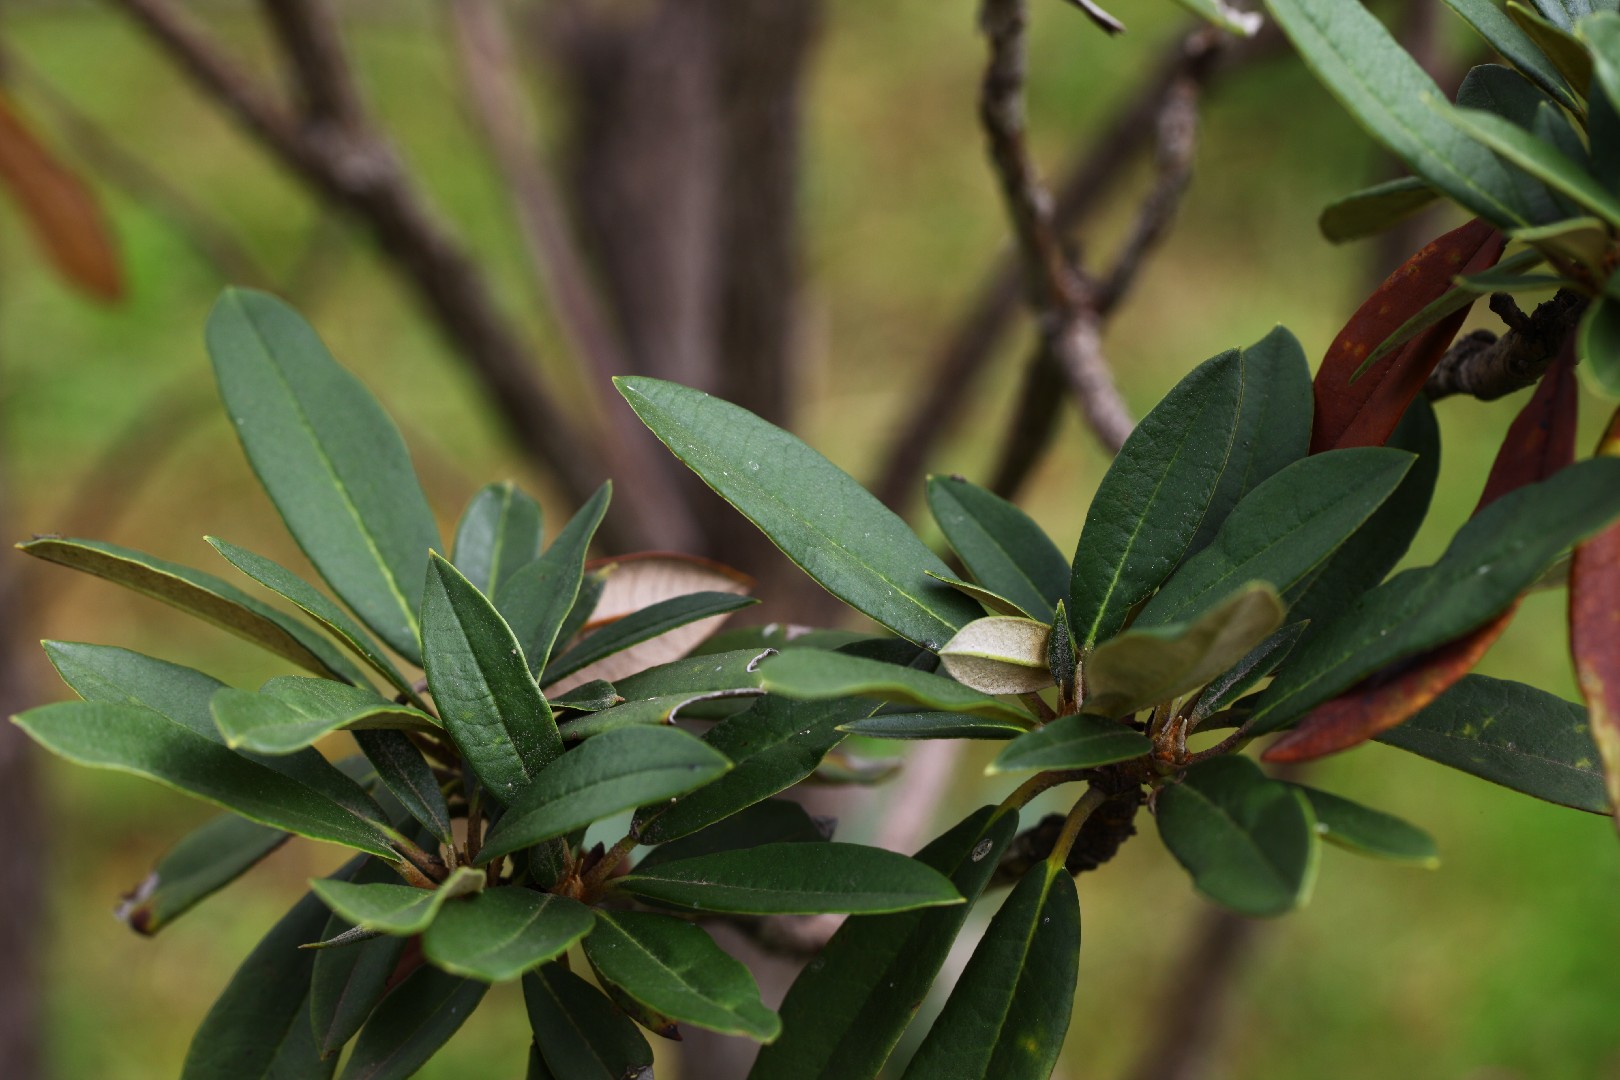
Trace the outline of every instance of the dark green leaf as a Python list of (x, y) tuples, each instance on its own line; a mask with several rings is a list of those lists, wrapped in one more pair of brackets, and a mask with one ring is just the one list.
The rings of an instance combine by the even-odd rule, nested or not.
[(708, 827), (675, 841), (656, 847), (639, 860), (635, 868), (637, 872), (644, 872), (674, 860), (683, 860), (722, 852), (750, 849), (765, 844), (820, 842), (830, 839), (832, 824), (829, 819), (812, 819), (800, 804), (784, 799), (766, 799)]
[(13, 721), (45, 748), (79, 764), (140, 775), (275, 828), (339, 844), (390, 859), (398, 858), (378, 828), (381, 822), (368, 822), (290, 777), (241, 756), (161, 714), (138, 705), (86, 701), (62, 703), (35, 708), (15, 717)]
[(427, 680), (445, 727), (482, 784), (500, 801), (508, 804), (532, 783), (537, 774), (562, 753), (563, 745), (549, 707), (532, 678), (516, 637), (492, 604), (450, 565), (435, 554), (429, 567), (422, 619)]
[(659, 844), (685, 836), (784, 790), (813, 773), (825, 755), (845, 737), (838, 726), (872, 713), (877, 703), (858, 699), (821, 702), (798, 702), (769, 695), (750, 708), (715, 725), (702, 740), (732, 761), (730, 772), (690, 794), (667, 803), (644, 805), (637, 813), (634, 827), (643, 844)]
[(1567, 19), (1550, 20), (1544, 16), (1548, 10), (1556, 10), (1537, 1), (1536, 7), (1541, 9), (1542, 15), (1515, 0), (1509, 0), (1506, 9), (1510, 17), (1543, 54), (1548, 57), (1577, 94), (1587, 96), (1593, 72), (1592, 58), (1570, 32), (1571, 26)]
[(1354, 193), (1337, 200), (1324, 208), (1317, 222), (1325, 238), (1335, 244), (1372, 236), (1410, 217), (1436, 200), (1440, 194), (1427, 183), (1415, 177), (1402, 177)]
[(987, 1076), (1003, 1080), (1047, 1080), (1056, 1065), (1070, 1021), (1077, 980), (1081, 913), (1073, 879), (1060, 860), (1041, 864), (1023, 876), (990, 923), (946, 1003), (903, 1076), (909, 1080), (978, 1080)]
[(1492, 0), (1444, 0), (1447, 4), (1475, 29), (1488, 44), (1518, 70), (1570, 109), (1580, 111), (1577, 98), (1562, 75), (1524, 31)]
[[(337, 947), (322, 948), (315, 952), (310, 995), (310, 1020), (321, 1056), (333, 1058), (358, 1033), (377, 1004), (382, 1000), (407, 946), (408, 938), (393, 936), (380, 936)], [(372, 859), (355, 874), (355, 881), (368, 884), (398, 879), (387, 866)], [(321, 933), (321, 939), (329, 941), (352, 929), (351, 922), (332, 914)]]
[(1293, 622), (1269, 636), (1219, 677), (1211, 681), (1200, 694), (1191, 714), (1193, 726), (1231, 704), (1278, 667), (1284, 661), (1308, 627), (1305, 622)]
[(987, 771), (993, 773), (1033, 770), (1089, 768), (1137, 757), (1150, 752), (1153, 746), (1145, 736), (1115, 721), (1084, 714), (1071, 714), (1052, 721), (1013, 740), (990, 765)]
[(1377, 736), (1378, 740), (1534, 797), (1600, 815), (1608, 812), (1602, 771), (1585, 708), (1524, 684), (1470, 674), (1401, 726)]
[(1620, 396), (1620, 302), (1609, 296), (1600, 296), (1592, 300), (1580, 322), (1576, 342), (1581, 368), (1600, 391), (1609, 396)]
[(417, 822), (429, 830), (435, 838), (447, 845), (453, 845), (452, 827), (448, 808), (442, 791), (423, 755), (405, 734), (397, 731), (361, 731), (353, 733), (359, 748), (374, 767), (380, 780)]
[(332, 644), (307, 627), (212, 576), (129, 549), (95, 541), (47, 537), (16, 545), (24, 553), (101, 577), (168, 604), (256, 644), (308, 670), (363, 684), (365, 679)]
[(606, 680), (596, 679), (582, 684), (564, 694), (549, 699), (554, 710), (569, 709), (587, 713), (593, 713), (603, 711), (621, 703), (625, 700), (617, 691), (612, 683)]
[(920, 706), (930, 710), (956, 712), (1029, 725), (1035, 721), (1029, 712), (940, 675), (842, 653), (813, 650), (792, 650), (766, 660), (760, 667), (766, 691), (801, 700), (823, 700), (856, 697), (865, 697)]
[(543, 670), (556, 643), (572, 636), (560, 632), (583, 594), (584, 562), (590, 544), (611, 500), (611, 484), (604, 484), (561, 530), (541, 557), (515, 572), (495, 594), (496, 605), (521, 644), (530, 672), (536, 675)]
[(1088, 512), (1073, 564), (1069, 615), (1081, 656), (1122, 629), (1130, 612), (1167, 578), (1187, 553), (1210, 506), (1229, 458), (1241, 400), (1244, 360), (1239, 350), (1231, 350), (1196, 367), (1136, 427), (1105, 475)]
[(335, 1059), (323, 1064), (308, 1018), (314, 955), (297, 947), (317, 936), (328, 919), (325, 908), (313, 896), (305, 895), (270, 931), (242, 963), (201, 1024), (189, 1048), (182, 1071), (182, 1080), (270, 1080), (330, 1077), (337, 1066)]
[(1250, 759), (1225, 755), (1189, 767), (1182, 781), (1162, 788), (1157, 799), (1157, 820), (1161, 838), (1174, 857), (1189, 871), (1198, 890), (1210, 899), (1245, 915), (1276, 916), (1302, 905), (1308, 896), (1318, 862), (1315, 823), (1306, 797), (1291, 785), (1268, 779)]
[(724, 755), (681, 729), (665, 727), (631, 727), (611, 731), (586, 741), (543, 770), (488, 834), (477, 859), (480, 863), (590, 824), (602, 818), (650, 802), (669, 799), (709, 783), (732, 767)]
[(1281, 594), (1291, 589), (1325, 561), (1396, 489), (1414, 463), (1414, 455), (1389, 448), (1357, 448), (1329, 451), (1294, 462), (1255, 488), (1232, 512), (1210, 546), (1190, 558), (1166, 583), (1132, 624), (1135, 631), (1194, 619), (1247, 582), (1267, 581)]
[(266, 827), (233, 814), (223, 814), (213, 818), (184, 837), (161, 857), (150, 873), (120, 902), (115, 915), (139, 933), (152, 935), (193, 906), (230, 883), (268, 856), (290, 837), (287, 832)]
[(513, 979), (564, 953), (569, 946), (584, 937), (593, 928), (590, 908), (566, 897), (511, 886), (488, 889), (443, 907), (423, 936), (423, 951), (428, 960), (450, 973), (491, 982)]
[(1440, 96), (1434, 81), (1361, 3), (1344, 0), (1267, 0), (1268, 8), (1310, 68), (1361, 125), (1405, 163), (1412, 172), (1475, 213), (1500, 226), (1526, 224), (1506, 169), (1486, 150), (1447, 124), (1425, 104), (1425, 98)]
[(621, 680), (614, 685), (627, 702), (666, 696), (689, 696), (738, 689), (759, 688), (762, 682), (758, 664), (773, 654), (770, 649), (746, 648), (696, 656), (651, 668)]
[(429, 551), (439, 545), (437, 527), (398, 430), (364, 386), (334, 361), (311, 327), (289, 306), (263, 293), (227, 288), (210, 315), (206, 337), (223, 401), (254, 471), (311, 563), (344, 601), (397, 652), (413, 662), (420, 662), (417, 618)]
[(839, 468), (798, 439), (741, 408), (702, 393), (655, 379), (636, 377), (615, 379), (615, 384), (646, 425), (711, 487), (753, 522), (796, 563), (832, 593), (901, 636), (927, 648), (936, 648), (962, 625), (979, 615), (975, 604), (927, 576), (927, 570), (949, 575), (949, 569), (913, 534), (903, 521)]
[(410, 684), (359, 624), (321, 592), (275, 562), (214, 537), (206, 537), (207, 541), (238, 569), (261, 584), (289, 600), (323, 625), (397, 689), (407, 693), (420, 705)]
[(855, 720), (840, 726), (839, 730), (847, 733), (887, 739), (980, 739), (997, 740), (1014, 739), (1029, 731), (1028, 724), (951, 712), (916, 712), (912, 713), (882, 714)]
[(439, 726), (428, 714), (382, 699), (374, 691), (323, 679), (282, 675), (267, 682), (257, 694), (226, 686), (210, 698), (210, 710), (229, 747), (270, 755), (284, 755), (303, 750), (325, 736), (342, 729), (437, 731)]
[(585, 940), (584, 949), (589, 962), (604, 982), (612, 984), (633, 1000), (671, 1019), (725, 1034), (743, 1035), (767, 1043), (782, 1031), (778, 1017), (760, 1002), (757, 987), (747, 968), (721, 950), (700, 927), (660, 914), (595, 910), (596, 928)]
[(311, 883), (315, 894), (335, 913), (360, 928), (409, 937), (421, 933), (429, 926), (447, 900), (481, 890), (486, 882), (484, 872), (461, 866), (433, 890), (389, 883), (365, 883), (324, 880)]
[(1359, 853), (1432, 868), (1439, 865), (1438, 852), (1431, 836), (1401, 819), (1336, 795), (1303, 785), (1293, 785), (1304, 794), (1312, 809), (1318, 833), (1327, 841)]
[(458, 523), (454, 541), (452, 560), (456, 567), (471, 583), (488, 597), (494, 597), (515, 571), (535, 560), (539, 554), (542, 528), (542, 511), (536, 501), (507, 481), (487, 485), (474, 495)]
[(946, 875), (968, 903), (887, 915), (847, 918), (818, 956), (803, 968), (780, 1007), (785, 1031), (776, 1043), (762, 1050), (749, 1076), (751, 1080), (871, 1080), (879, 1072), (936, 977), (971, 908), (987, 884), (1017, 828), (1018, 814), (984, 806), (920, 851), (915, 858)]
[(1302, 645), (1257, 702), (1250, 729), (1257, 734), (1274, 730), (1392, 663), (1452, 641), (1501, 613), (1571, 546), (1620, 517), (1620, 459), (1594, 459), (1570, 465), (1547, 480), (1517, 488), (1483, 508), (1462, 527), (1441, 559), (1431, 566), (1405, 571), (1369, 593), (1321, 633)]
[(653, 725), (673, 723), (677, 715), (687, 706), (713, 701), (757, 697), (762, 691), (751, 689), (719, 691), (705, 694), (689, 694), (666, 695), (630, 702), (584, 716), (562, 724), (559, 728), (565, 741), (573, 742), (623, 727)]
[(569, 1080), (652, 1080), (653, 1052), (636, 1026), (598, 990), (560, 964), (550, 964), (523, 978), (524, 997), (535, 1040), (552, 1075)]
[(545, 669), (544, 680), (548, 685), (567, 677), (604, 658), (677, 628), (710, 617), (729, 613), (759, 602), (753, 598), (718, 592), (699, 592), (661, 601), (617, 620), (585, 637), (581, 642), (548, 664)]
[(1579, 163), (1571, 160), (1556, 148), (1541, 141), (1532, 134), (1493, 114), (1482, 110), (1455, 108), (1436, 98), (1429, 103), (1445, 120), (1507, 161), (1612, 225), (1620, 228), (1620, 198), (1607, 190)]
[(644, 898), (694, 910), (746, 914), (882, 913), (961, 903), (963, 899), (940, 872), (907, 857), (875, 847), (829, 842), (812, 844), (776, 843), (667, 862), (652, 868), (639, 867), (629, 875), (615, 879), (615, 887)]
[[(1529, 132), (1534, 129), (1538, 108), (1543, 104), (1556, 109), (1549, 97), (1516, 71), (1497, 64), (1483, 64), (1471, 69), (1458, 88), (1455, 101), (1459, 107), (1487, 111)], [(1530, 220), (1537, 222), (1553, 221), (1578, 214), (1535, 177), (1517, 168), (1508, 170)]]
[(959, 477), (928, 477), (926, 494), (931, 512), (952, 547), (979, 584), (1013, 602), (1025, 612), (1051, 620), (1055, 604), (1068, 593), (1069, 563), (1048, 537), (1022, 510), (991, 492)]
[(947, 575), (941, 575), (930, 572), (929, 576), (947, 585), (981, 605), (985, 611), (1001, 615), (1016, 616), (1027, 618), (1031, 617), (1030, 611), (1002, 595), (968, 581)]
[(403, 1080), (417, 1072), (457, 1031), (476, 1008), (488, 990), (488, 984), (475, 980), (459, 978), (425, 965), (413, 972), (384, 998), (361, 1031), (353, 1053), (342, 1075), (342, 1080)]

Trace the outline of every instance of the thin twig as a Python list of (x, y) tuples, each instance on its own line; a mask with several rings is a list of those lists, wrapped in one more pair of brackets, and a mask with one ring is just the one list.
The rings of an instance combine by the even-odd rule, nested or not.
[(1425, 385), (1424, 394), (1432, 401), (1460, 393), (1485, 401), (1495, 400), (1536, 383), (1558, 352), (1568, 334), (1572, 333), (1587, 305), (1586, 298), (1565, 289), (1537, 307), (1534, 312), (1499, 337), (1480, 329), (1458, 339), (1441, 359)]
[(299, 99), (306, 121), (313, 127), (328, 124), (351, 130), (361, 130), (365, 122), (359, 94), (344, 54), (341, 34), (335, 14), (327, 0), (261, 0), (261, 6), (289, 63), (290, 82)]

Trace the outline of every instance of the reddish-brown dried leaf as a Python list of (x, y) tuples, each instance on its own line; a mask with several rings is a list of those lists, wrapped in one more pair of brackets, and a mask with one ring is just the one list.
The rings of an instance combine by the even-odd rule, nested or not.
[(102, 300), (116, 300), (122, 293), (122, 273), (112, 237), (98, 204), (88, 186), (58, 160), (21, 120), (4, 95), (0, 95), (0, 182), (6, 186), (45, 251), (67, 280), (88, 294)]
[[(1276, 741), (1262, 755), (1267, 762), (1302, 762), (1353, 747), (1407, 720), (1468, 673), (1505, 630), (1517, 609), (1517, 603), (1500, 615), (1462, 637), (1370, 677), (1349, 692), (1316, 708), (1293, 730)], [(1531, 397), (1510, 426), (1493, 465), (1475, 513), (1503, 495), (1523, 485), (1545, 479), (1573, 461), (1577, 414), (1573, 348), (1568, 340)], [(1615, 692), (1620, 696), (1620, 656), (1616, 656), (1611, 637), (1609, 658), (1615, 662)], [(1616, 611), (1620, 613), (1620, 574), (1616, 574), (1615, 589)]]
[(1445, 293), (1459, 274), (1476, 273), (1497, 263), (1506, 239), (1490, 225), (1476, 219), (1432, 241), (1388, 277), (1351, 318), (1329, 348), (1314, 382), (1315, 406), (1311, 453), (1344, 447), (1383, 445), (1452, 341), (1468, 309), (1447, 317), (1380, 361), (1353, 383), (1350, 379), (1372, 351), (1415, 314)]
[[(1569, 589), (1569, 618), (1572, 655), (1580, 689), (1589, 711), (1591, 732), (1602, 759), (1610, 803), (1615, 813), (1616, 826), (1620, 829), (1620, 525), (1615, 525), (1577, 548), (1571, 562)], [(1616, 413), (1598, 449), (1599, 454), (1620, 456), (1620, 412)]]

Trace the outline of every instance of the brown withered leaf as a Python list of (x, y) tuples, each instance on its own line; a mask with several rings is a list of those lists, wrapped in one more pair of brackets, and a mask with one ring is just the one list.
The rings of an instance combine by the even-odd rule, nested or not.
[(45, 252), (68, 282), (98, 300), (111, 301), (123, 295), (122, 269), (110, 229), (92, 190), (53, 154), (28, 127), (5, 95), (0, 93), (0, 184), (8, 190)]
[(1432, 241), (1389, 276), (1358, 309), (1332, 343), (1314, 380), (1315, 412), (1311, 453), (1342, 447), (1383, 445), (1452, 341), (1468, 310), (1454, 313), (1388, 355), (1352, 383), (1352, 376), (1373, 350), (1414, 315), (1449, 290), (1457, 275), (1479, 272), (1497, 263), (1506, 239), (1489, 224), (1476, 219)]
[[(1616, 825), (1620, 829), (1620, 525), (1615, 525), (1577, 548), (1571, 561), (1569, 591), (1569, 621), (1572, 655), (1580, 690), (1588, 708), (1592, 735), (1601, 755), (1610, 805), (1614, 810)], [(1597, 450), (1600, 455), (1620, 455), (1620, 411), (1616, 413)]]

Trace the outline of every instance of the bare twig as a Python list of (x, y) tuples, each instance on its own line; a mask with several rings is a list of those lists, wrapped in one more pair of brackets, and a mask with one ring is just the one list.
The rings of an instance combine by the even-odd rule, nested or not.
[(313, 127), (329, 124), (356, 132), (364, 126), (364, 116), (358, 92), (344, 54), (341, 34), (335, 14), (327, 0), (261, 0), (261, 6), (288, 60), (291, 86), (299, 98), (306, 121)]
[(1489, 331), (1479, 329), (1457, 340), (1442, 358), (1424, 387), (1424, 394), (1432, 401), (1462, 393), (1488, 402), (1534, 384), (1552, 361), (1568, 334), (1572, 333), (1586, 305), (1585, 298), (1566, 289), (1537, 307), (1532, 314), (1498, 338)]

